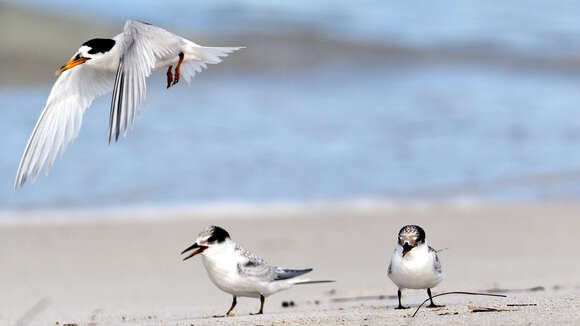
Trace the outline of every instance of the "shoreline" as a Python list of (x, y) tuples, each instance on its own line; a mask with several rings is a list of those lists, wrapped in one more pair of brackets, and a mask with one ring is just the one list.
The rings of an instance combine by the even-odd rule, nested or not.
[(157, 204), (96, 207), (77, 207), (57, 208), (43, 207), (26, 209), (20, 208), (0, 209), (0, 225), (75, 224), (101, 222), (105, 223), (138, 221), (174, 221), (208, 219), (214, 217), (226, 217), (230, 219), (270, 219), (306, 216), (313, 212), (337, 212), (353, 214), (378, 211), (391, 213), (402, 212), (420, 212), (432, 209), (441, 209), (463, 211), (471, 209), (494, 208), (525, 208), (536, 207), (545, 209), (565, 207), (573, 207), (580, 210), (580, 202), (573, 200), (546, 200), (542, 201), (522, 200), (481, 200), (469, 198), (442, 199), (391, 199), (369, 198), (354, 198), (341, 200), (282, 201), (260, 202), (226, 201)]

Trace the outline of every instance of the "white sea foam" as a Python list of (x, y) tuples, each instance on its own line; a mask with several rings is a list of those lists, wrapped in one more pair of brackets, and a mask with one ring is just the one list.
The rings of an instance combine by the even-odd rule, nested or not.
[(219, 218), (259, 219), (264, 218), (270, 219), (283, 218), (316, 218), (316, 213), (341, 212), (347, 211), (352, 212), (366, 213), (405, 210), (424, 211), (440, 205), (458, 208), (471, 208), (486, 204), (480, 200), (469, 198), (456, 198), (443, 201), (425, 200), (397, 200), (367, 197), (336, 201), (326, 200), (303, 202), (280, 201), (265, 203), (237, 202), (198, 202), (173, 204), (129, 206), (101, 208), (43, 209), (17, 210), (0, 210), (0, 224), (44, 224), (93, 223), (97, 221), (116, 221), (121, 222), (131, 220), (151, 221), (173, 219), (196, 219)]

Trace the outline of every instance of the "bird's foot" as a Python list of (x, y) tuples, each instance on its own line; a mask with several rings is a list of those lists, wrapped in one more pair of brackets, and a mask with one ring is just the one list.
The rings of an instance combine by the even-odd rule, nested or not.
[(445, 305), (437, 305), (433, 303), (432, 303), (426, 307), (429, 308), (436, 308), (445, 307)]
[(184, 58), (184, 54), (180, 52), (179, 56), (179, 60), (175, 70), (175, 78), (174, 78), (172, 86), (173, 86), (179, 82), (180, 78), (180, 68), (183, 62)]
[(229, 312), (224, 315), (213, 315), (212, 318), (220, 318), (231, 317), (235, 316), (235, 313), (233, 312)]
[(264, 312), (260, 311), (256, 313), (251, 313), (249, 314), (253, 316), (256, 315), (262, 315), (263, 313)]
[(167, 72), (167, 88), (169, 88), (174, 84), (173, 81), (174, 81), (173, 76), (171, 69), (172, 69), (172, 65), (170, 65)]
[(399, 310), (402, 309), (409, 309), (409, 307), (405, 307), (401, 305), (398, 306), (393, 309)]

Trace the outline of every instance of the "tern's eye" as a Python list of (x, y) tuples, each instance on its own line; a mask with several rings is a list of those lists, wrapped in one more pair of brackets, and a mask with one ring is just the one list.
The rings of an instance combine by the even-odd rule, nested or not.
[(210, 243), (212, 243), (216, 241), (217, 239), (216, 235), (213, 235), (209, 237), (206, 241)]

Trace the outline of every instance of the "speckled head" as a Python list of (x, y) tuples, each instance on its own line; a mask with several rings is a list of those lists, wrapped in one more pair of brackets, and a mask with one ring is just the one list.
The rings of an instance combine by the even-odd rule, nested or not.
[(421, 244), (425, 243), (425, 232), (420, 226), (414, 225), (406, 225), (399, 231), (398, 238), (398, 242), (403, 248), (403, 256), (413, 248)]

